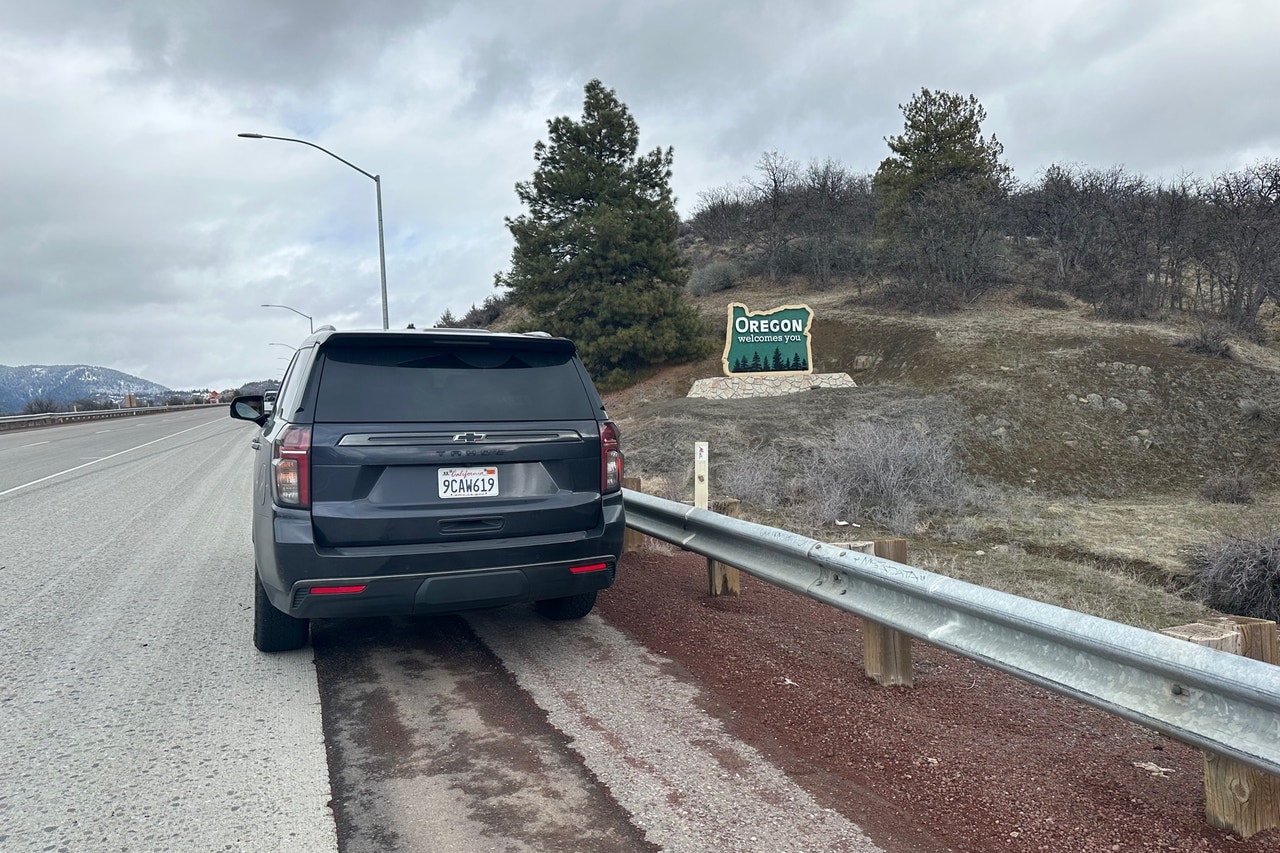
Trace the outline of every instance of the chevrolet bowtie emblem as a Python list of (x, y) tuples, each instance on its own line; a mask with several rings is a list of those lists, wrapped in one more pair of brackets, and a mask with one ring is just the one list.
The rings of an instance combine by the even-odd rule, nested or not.
[(454, 435), (453, 441), (458, 442), (475, 443), (485, 440), (486, 434), (480, 433), (468, 432)]

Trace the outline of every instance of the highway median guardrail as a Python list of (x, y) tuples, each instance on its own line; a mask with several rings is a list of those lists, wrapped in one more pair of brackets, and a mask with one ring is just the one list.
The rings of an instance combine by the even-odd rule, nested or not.
[(188, 404), (172, 406), (95, 410), (80, 412), (64, 412), (9, 416), (0, 416), (0, 431), (34, 428), (52, 425), (153, 414), (222, 405), (217, 403), (207, 404)]

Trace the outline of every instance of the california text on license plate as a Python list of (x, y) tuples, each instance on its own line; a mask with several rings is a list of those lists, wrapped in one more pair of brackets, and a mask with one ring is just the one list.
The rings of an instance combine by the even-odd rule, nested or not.
[(444, 499), (457, 498), (497, 496), (499, 492), (498, 473), (496, 467), (471, 467), (467, 468), (442, 468), (438, 470), (439, 497)]

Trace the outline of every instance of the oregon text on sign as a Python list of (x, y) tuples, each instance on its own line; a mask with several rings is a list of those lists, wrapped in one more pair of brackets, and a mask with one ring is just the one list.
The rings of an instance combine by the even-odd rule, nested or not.
[(722, 364), (725, 375), (753, 373), (811, 373), (810, 327), (812, 319), (812, 310), (806, 305), (791, 305), (764, 311), (752, 312), (745, 304), (734, 303), (729, 306), (729, 325)]

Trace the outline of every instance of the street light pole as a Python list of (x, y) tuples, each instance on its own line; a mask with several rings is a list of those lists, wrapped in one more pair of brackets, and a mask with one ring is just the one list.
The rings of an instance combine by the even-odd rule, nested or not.
[(238, 137), (254, 139), (271, 139), (292, 142), (309, 146), (330, 156), (375, 181), (377, 209), (382, 312), (382, 326), (384, 330), (389, 328), (385, 259), (385, 250), (380, 175), (372, 174), (317, 144), (301, 139), (273, 136), (254, 133), (239, 133)]
[(375, 181), (378, 230), (382, 312), (382, 328), (386, 331), (389, 327), (388, 306), (386, 277), (383, 220), (381, 186), (380, 175), (375, 174), (371, 177)]
[(296, 309), (286, 305), (278, 304), (263, 304), (259, 307), (273, 307), (282, 308), (293, 312), (308, 319), (311, 333), (314, 334), (314, 327), (312, 315), (308, 315)]

